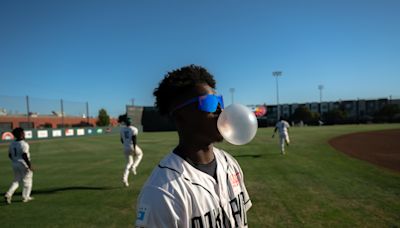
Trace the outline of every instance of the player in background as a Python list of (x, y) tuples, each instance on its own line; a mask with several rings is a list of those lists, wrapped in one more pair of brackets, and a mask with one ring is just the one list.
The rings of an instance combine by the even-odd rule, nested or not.
[(290, 126), (287, 121), (286, 121), (281, 117), (280, 116), (280, 121), (277, 122), (275, 126), (274, 133), (273, 132), (272, 138), (274, 137), (276, 132), (279, 131), (280, 142), (281, 152), (283, 156), (285, 153), (285, 142), (288, 147), (290, 142), (289, 135), (289, 130)]
[(252, 204), (245, 186), (243, 173), (237, 161), (230, 154), (213, 146), (214, 142), (221, 142), (223, 138), (217, 128), (217, 120), (224, 106), (222, 96), (215, 94), (215, 81), (212, 75), (201, 66), (190, 65), (168, 73), (153, 92), (156, 98), (156, 106), (161, 115), (169, 115), (174, 120), (179, 138), (178, 144), (155, 168), (142, 189), (137, 201), (137, 210), (136, 227), (247, 227), (247, 212)]
[(4, 197), (6, 204), (11, 204), (12, 198), (13, 195), (19, 186), (20, 182), (23, 186), (22, 194), (23, 202), (28, 202), (34, 199), (34, 198), (30, 196), (32, 188), (32, 184), (33, 170), (32, 165), (30, 160), (29, 145), (25, 140), (25, 136), (24, 129), (17, 127), (12, 132), (16, 140), (10, 144), (8, 156), (12, 162), (12, 166), (14, 173), (14, 180), (11, 185), (9, 189), (6, 193)]
[(118, 122), (123, 124), (120, 131), (120, 140), (123, 145), (124, 149), (124, 154), (127, 162), (124, 171), (122, 180), (124, 185), (128, 188), (129, 184), (128, 179), (130, 170), (136, 176), (136, 170), (142, 158), (143, 154), (142, 150), (137, 144), (137, 139), (138, 129), (131, 125), (131, 121), (129, 117), (128, 118), (126, 114), (119, 116)]

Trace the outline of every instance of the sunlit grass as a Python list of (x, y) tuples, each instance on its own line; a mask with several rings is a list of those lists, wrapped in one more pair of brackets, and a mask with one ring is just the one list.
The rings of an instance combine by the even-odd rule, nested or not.
[[(335, 136), (351, 132), (396, 128), (400, 128), (400, 125), (352, 125), (350, 126), (336, 126), (291, 128), (291, 144), (285, 156), (280, 155), (277, 138), (271, 139), (272, 128), (259, 129), (257, 136), (251, 143), (244, 146), (235, 146), (224, 143), (217, 145), (236, 157), (243, 169), (246, 183), (253, 205), (248, 215), (249, 227), (369, 227), (400, 227), (400, 174), (347, 156), (336, 151), (327, 144), (327, 140)], [(130, 176), (131, 187), (127, 188), (122, 187), (121, 177), (124, 167), (122, 148), (117, 135), (110, 135), (31, 142), (31, 154), (35, 168), (33, 191), (34, 201), (26, 204), (21, 202), (21, 196), (17, 192), (12, 205), (0, 204), (0, 215), (1, 227), (134, 227), (136, 199), (141, 187), (156, 164), (176, 145), (177, 135), (173, 132), (162, 132), (158, 133), (141, 133), (137, 141), (145, 153), (137, 176)], [(7, 146), (0, 145), (0, 192), (4, 193), (11, 183), (13, 176), (10, 162), (7, 157)]]

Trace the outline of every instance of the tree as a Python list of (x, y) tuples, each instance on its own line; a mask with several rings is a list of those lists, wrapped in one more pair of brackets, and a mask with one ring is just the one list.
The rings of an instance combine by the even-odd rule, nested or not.
[(99, 112), (98, 118), (97, 123), (96, 121), (97, 126), (108, 126), (110, 123), (110, 118), (105, 109), (100, 109)]
[(398, 105), (394, 104), (385, 104), (375, 115), (375, 120), (379, 122), (383, 121), (387, 121), (391, 122), (393, 121), (395, 116), (400, 113), (400, 109)]
[(329, 124), (338, 124), (343, 123), (347, 116), (347, 113), (341, 109), (339, 108), (335, 108), (337, 109), (333, 109), (326, 113), (325, 114), (325, 121)]
[(296, 108), (291, 118), (293, 121), (298, 122), (302, 121), (307, 124), (310, 124), (318, 120), (319, 116), (317, 113), (314, 113), (309, 110), (306, 106), (302, 105)]

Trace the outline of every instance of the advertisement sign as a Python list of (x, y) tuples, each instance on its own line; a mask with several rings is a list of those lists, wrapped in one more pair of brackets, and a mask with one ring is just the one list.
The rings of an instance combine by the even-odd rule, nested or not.
[(88, 134), (92, 134), (92, 129), (88, 129)]
[(37, 137), (40, 138), (47, 138), (48, 136), (48, 131), (46, 130), (38, 130), (37, 133)]
[(257, 117), (261, 117), (267, 114), (267, 107), (265, 106), (259, 106), (257, 107), (256, 107), (254, 112), (256, 116)]
[(2, 140), (13, 140), (14, 138), (14, 137), (11, 132), (4, 132), (1, 137)]
[(84, 129), (77, 129), (77, 135), (80, 136), (85, 135), (85, 133)]
[(72, 129), (65, 129), (65, 136), (73, 136), (74, 134), (74, 130)]
[(103, 129), (99, 129), (101, 128), (97, 129), (97, 133), (99, 134), (103, 133)]
[(52, 132), (52, 136), (55, 137), (61, 137), (62, 135), (62, 131), (58, 129), (59, 130), (53, 130)]
[(24, 131), (25, 135), (25, 138), (28, 139), (32, 139), (33, 135), (31, 130), (26, 130)]
[(262, 117), (266, 115), (267, 113), (267, 106), (265, 105), (258, 105), (260, 106), (253, 105), (249, 105), (246, 107), (249, 107), (256, 116), (258, 119), (258, 117)]

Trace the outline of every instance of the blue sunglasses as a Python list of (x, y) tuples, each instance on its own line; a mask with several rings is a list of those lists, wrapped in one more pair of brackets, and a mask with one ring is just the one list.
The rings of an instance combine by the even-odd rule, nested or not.
[(179, 105), (173, 109), (170, 113), (171, 114), (177, 110), (195, 102), (198, 102), (198, 109), (205, 112), (209, 112), (212, 113), (216, 111), (219, 103), (221, 109), (225, 109), (224, 108), (223, 98), (222, 95), (208, 94), (200, 96), (191, 99)]

